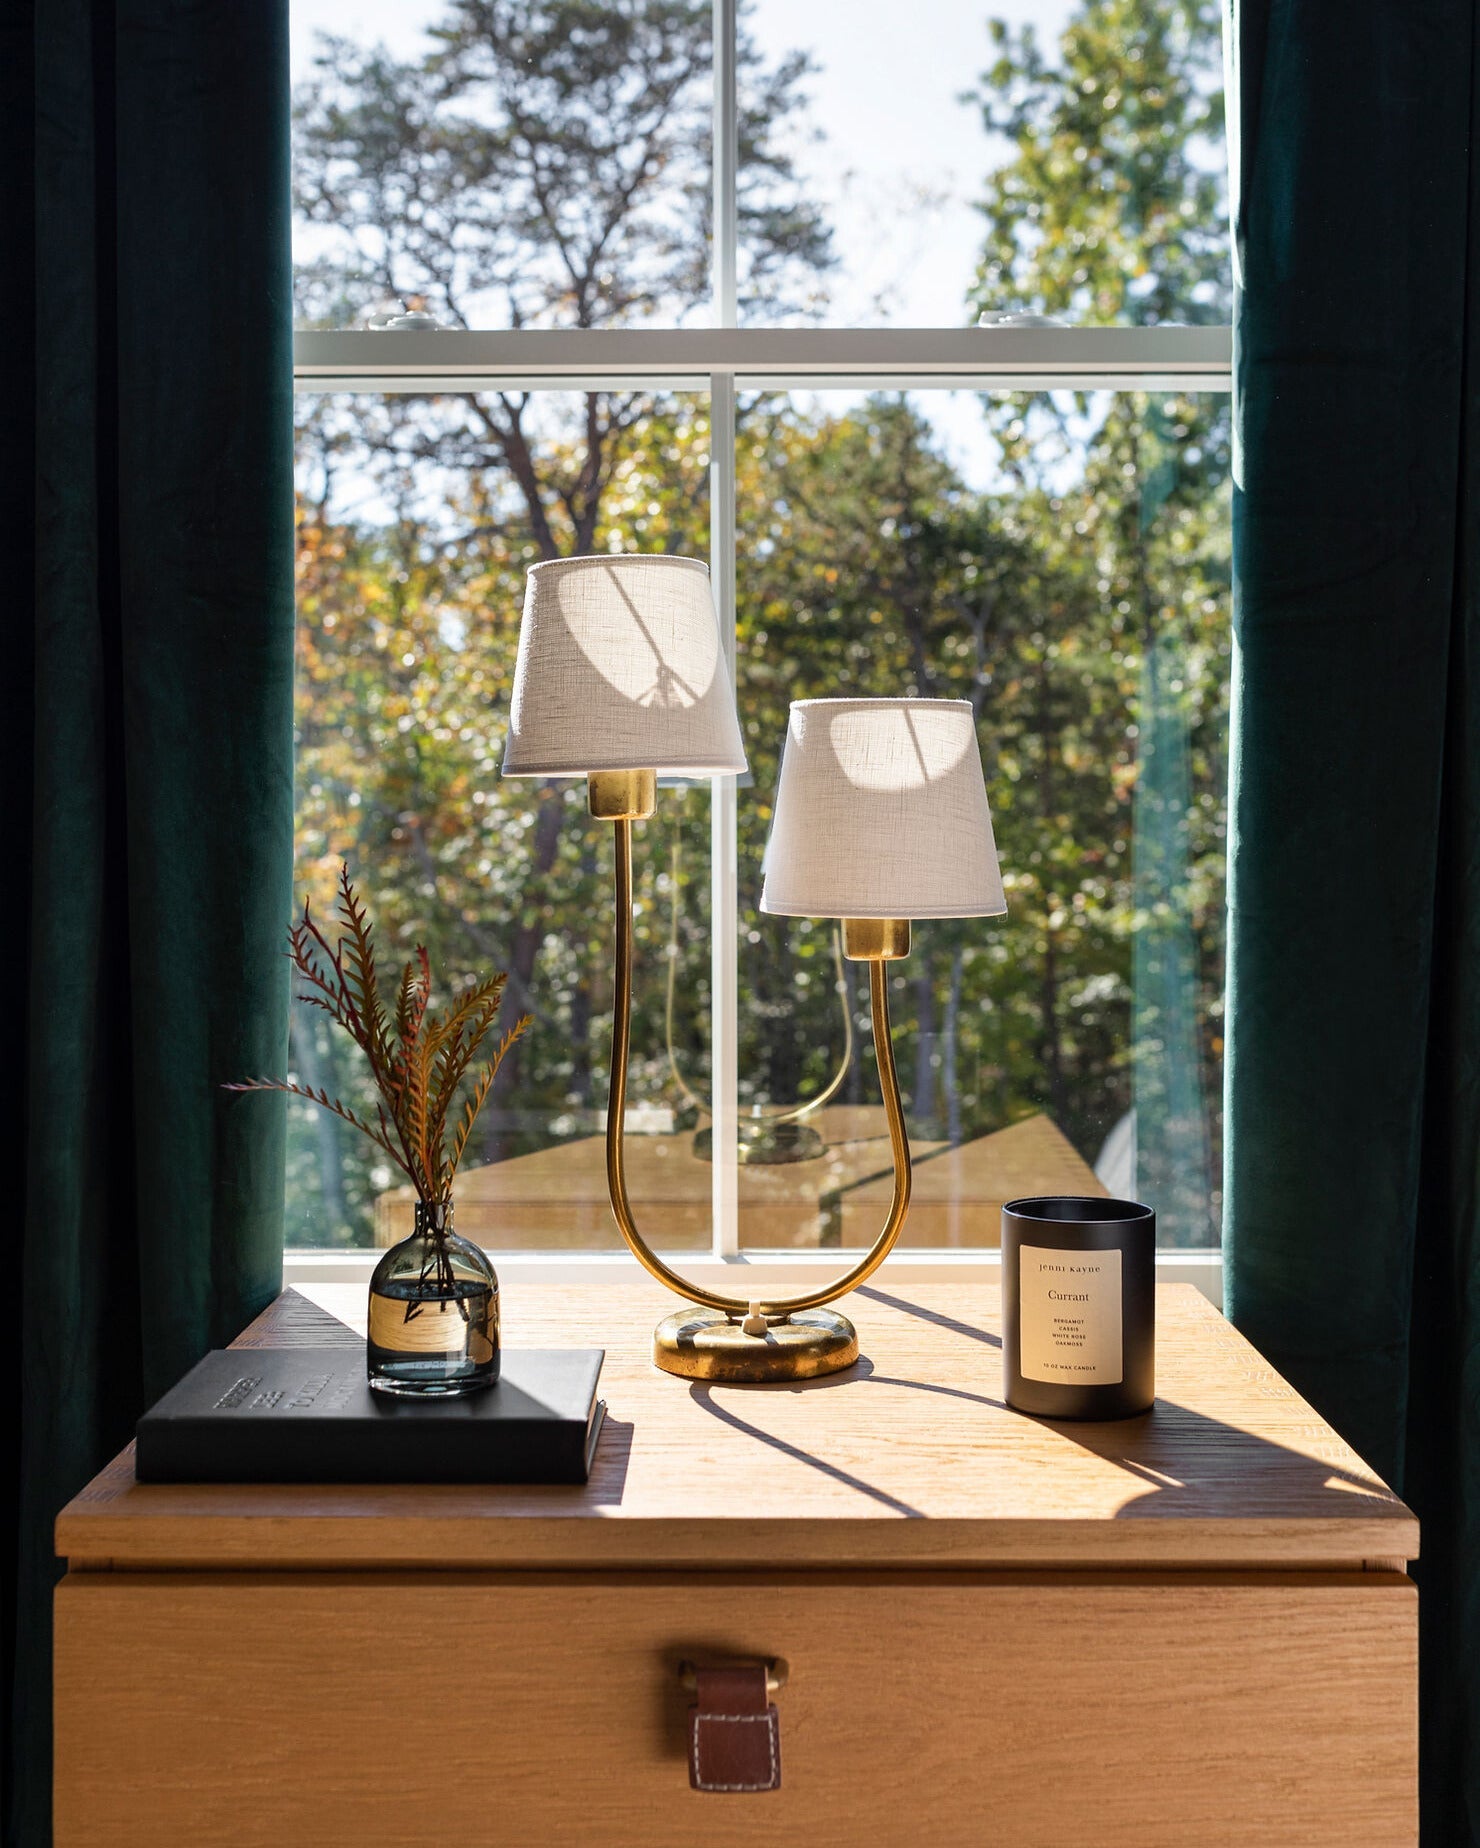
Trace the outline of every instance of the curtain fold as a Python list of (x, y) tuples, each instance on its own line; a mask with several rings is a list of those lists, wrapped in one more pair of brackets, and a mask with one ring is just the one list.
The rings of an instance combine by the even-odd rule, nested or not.
[(1231, 1317), (1420, 1514), (1422, 1839), (1449, 1848), (1480, 1843), (1480, 1274), (1476, 1262), (1480, 1097), (1480, 687), (1480, 599), (1473, 554), (1480, 514), (1480, 205), (1474, 0), (1234, 0), (1229, 30), (1231, 151), (1237, 269), (1234, 536), (1236, 641), (1230, 843), (1226, 1223), (1227, 1297)]
[(292, 433), (286, 0), (227, 6), (205, 0), (4, 0), (0, 18), (0, 212), (11, 276), (0, 445), (0, 520), (12, 565), (7, 651), (12, 696), (4, 743), (5, 791), (21, 850), (13, 856), (2, 953), (14, 987), (3, 1129), (14, 1182), (8, 1381), (21, 1409), (5, 1464), (21, 1513), (7, 1536), (8, 1835), (22, 1845), (48, 1841), (52, 1524), (59, 1506), (126, 1441), (139, 1412), (210, 1346), (226, 1342), (281, 1286), (284, 1114), (263, 1100), (225, 1096), (223, 1080), (284, 1067), (288, 997), (281, 935), (292, 904)]

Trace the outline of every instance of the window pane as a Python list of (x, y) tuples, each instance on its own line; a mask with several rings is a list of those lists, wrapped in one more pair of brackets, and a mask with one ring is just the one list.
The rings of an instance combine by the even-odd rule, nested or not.
[(296, 258), (300, 325), (372, 325), (411, 306), (452, 327), (593, 327), (634, 319), (676, 323), (707, 304), (712, 81), (709, 7), (630, 0), (597, 10), (579, 0), (420, 0), (409, 8), (369, 3), (349, 13), (335, 0), (294, 0)]
[[(617, 0), (596, 8), (584, 0), (366, 0), (349, 10), (338, 0), (293, 0), (295, 251), (299, 324), (332, 328), (377, 325), (410, 307), (450, 326), (485, 329), (709, 323), (713, 112), (712, 23), (708, 0)], [(771, 56), (747, 66), (756, 101), (746, 118), (744, 197), (752, 263), (777, 310), (806, 304), (826, 235), (782, 143), (800, 103), (800, 71)]]
[[(588, 820), (584, 782), (499, 779), (526, 567), (540, 558), (598, 549), (708, 553), (708, 418), (704, 400), (552, 393), (528, 399), (427, 400), (304, 396), (299, 402), (299, 638), (296, 885), (327, 920), (341, 861), (347, 862), (374, 914), (384, 958), (398, 969), (419, 943), (428, 947), (441, 998), (467, 977), (510, 970), (503, 1024), (528, 1011), (535, 1025), (509, 1056), (482, 1115), (456, 1191), (458, 1228), (491, 1247), (614, 1247), (602, 1142), (610, 1032), (612, 830)], [(709, 800), (707, 786), (664, 792), (658, 816), (639, 831), (631, 1176), (635, 1208), (667, 1247), (708, 1247), (710, 1168), (690, 1157), (688, 1132), (709, 1089)], [(409, 1200), (371, 1143), (325, 1111), (290, 1104), (288, 1244), (369, 1246), (409, 1231)], [(373, 1095), (358, 1054), (319, 1011), (294, 1006), (290, 1063), (297, 1079), (374, 1115)]]
[(837, 394), (767, 399), (748, 408), (740, 430), (739, 699), (757, 789), (740, 804), (741, 1107), (765, 1116), (814, 1099), (841, 1067), (849, 1019), (855, 1044), (835, 1100), (812, 1116), (826, 1153), (741, 1183), (743, 1242), (867, 1245), (889, 1202), (889, 1151), (869, 1031), (866, 971), (846, 964), (839, 995), (832, 926), (760, 914), (761, 862), (789, 700), (825, 696), (946, 696), (973, 700), (1010, 908), (1006, 919), (916, 923), (911, 958), (890, 968), (895, 1044), (918, 1169), (906, 1245), (996, 1245), (1003, 1199), (1038, 1191), (1138, 1195), (1157, 1207), (1163, 1245), (1202, 1247), (1218, 1242), (1229, 568), (1226, 398), (1149, 394), (983, 400), (945, 392), (856, 399)]
[[(906, 16), (879, 0), (758, 0), (741, 14), (747, 55), (772, 68), (788, 57), (805, 59), (804, 106), (788, 110), (786, 147), (832, 240), (802, 315), (771, 297), (747, 221), (742, 220), (742, 319), (820, 318), (832, 325), (959, 326), (984, 312), (1044, 314), (1082, 325), (1227, 321), (1229, 297), (1219, 8), (1213, 0), (1004, 0), (980, 8), (951, 0), (915, 0)], [(759, 101), (763, 87), (741, 60), (742, 94)]]

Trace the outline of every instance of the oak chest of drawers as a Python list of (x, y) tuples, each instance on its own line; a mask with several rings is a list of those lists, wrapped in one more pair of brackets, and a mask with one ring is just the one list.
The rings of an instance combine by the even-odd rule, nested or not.
[[(789, 1388), (695, 1386), (654, 1372), (644, 1356), (663, 1293), (637, 1284), (579, 1290), (525, 1287), (507, 1306), (510, 1346), (605, 1345), (608, 1421), (585, 1489), (141, 1487), (126, 1452), (59, 1517), (58, 1548), (69, 1564), (56, 1599), (56, 1839), (62, 1848), (498, 1844), (965, 1844), (1012, 1848), (1213, 1848), (1220, 1844), (1396, 1846), (1416, 1840), (1416, 1594), (1404, 1566), (1418, 1552), (1415, 1518), (1229, 1326), (1188, 1286), (1161, 1291), (1156, 1412), (1122, 1424), (1050, 1426), (1002, 1407), (996, 1291), (952, 1283), (863, 1290), (851, 1305), (866, 1357), (853, 1373)], [(784, 1660), (779, 1706), (783, 1788), (767, 1795), (716, 1796), (689, 1790), (681, 1661)], [(324, 1286), (315, 1305), (289, 1291), (242, 1340), (326, 1345), (364, 1314), (360, 1291)]]

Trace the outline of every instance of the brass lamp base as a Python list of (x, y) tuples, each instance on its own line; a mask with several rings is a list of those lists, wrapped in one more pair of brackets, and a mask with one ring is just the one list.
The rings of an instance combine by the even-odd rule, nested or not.
[(654, 1332), (653, 1359), (659, 1369), (690, 1379), (738, 1383), (784, 1383), (815, 1378), (844, 1369), (856, 1363), (860, 1352), (855, 1328), (847, 1318), (825, 1308), (798, 1311), (769, 1324), (763, 1333), (746, 1333), (743, 1320), (715, 1310), (689, 1306), (664, 1319)]

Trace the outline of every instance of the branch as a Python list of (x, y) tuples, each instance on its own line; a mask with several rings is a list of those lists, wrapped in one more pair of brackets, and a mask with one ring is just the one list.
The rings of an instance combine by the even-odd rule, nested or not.
[(405, 1162), (383, 1133), (363, 1120), (337, 1100), (330, 1099), (326, 1091), (313, 1089), (290, 1082), (265, 1079), (255, 1079), (223, 1084), (220, 1088), (233, 1093), (276, 1092), (299, 1097), (328, 1110), (360, 1131), (384, 1150), (415, 1184), (416, 1176), (410, 1172)]
[(446, 1183), (449, 1188), (465, 1149), (473, 1126), (506, 1054), (532, 1023), (532, 1016), (524, 1015), (505, 1034), (493, 1058), (481, 1073), (466, 1107), (463, 1118), (455, 1137), (450, 1158), (446, 1165)]

